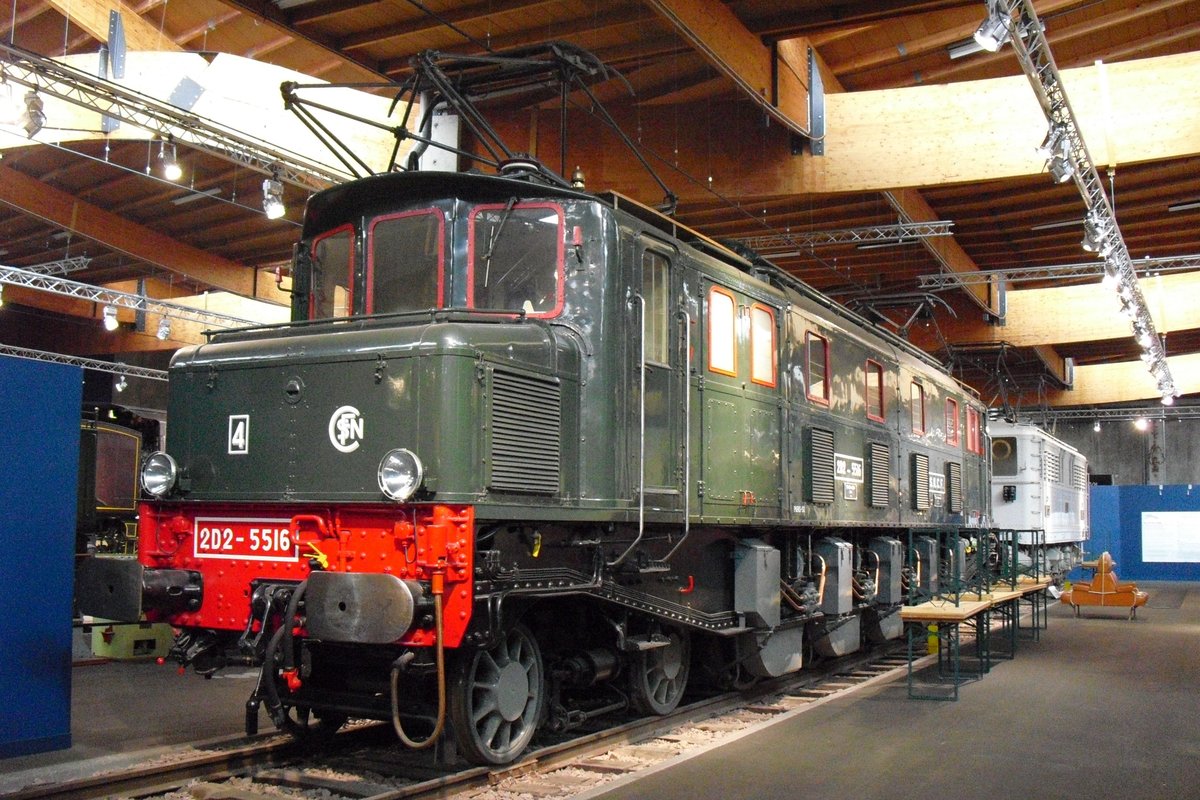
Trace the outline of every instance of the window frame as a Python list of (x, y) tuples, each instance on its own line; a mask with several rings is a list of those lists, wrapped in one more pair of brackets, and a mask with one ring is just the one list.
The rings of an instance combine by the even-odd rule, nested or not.
[[(923, 384), (915, 380), (910, 380), (910, 405), (911, 427), (912, 433), (923, 435), (927, 433), (926, 402), (926, 392)], [(920, 416), (918, 427), (917, 402), (919, 398)]]
[[(737, 319), (738, 305), (737, 300), (731, 291), (721, 286), (713, 284), (710, 288), (706, 298), (707, 306), (706, 312), (707, 332), (707, 350), (706, 359), (708, 371), (718, 374), (734, 377), (738, 376), (737, 355)], [(731, 370), (713, 364), (713, 338), (715, 331), (713, 312), (714, 308), (713, 299), (714, 295), (720, 295), (729, 301), (731, 314), (729, 320)]]
[[(554, 210), (558, 218), (558, 234), (556, 238), (555, 293), (555, 305), (551, 310), (526, 314), (530, 318), (552, 319), (562, 313), (565, 302), (565, 247), (566, 213), (562, 204), (546, 201), (523, 202), (518, 198), (511, 210), (515, 212), (542, 209)], [(475, 221), (480, 212), (499, 210), (503, 211), (508, 206), (507, 202), (476, 205), (470, 209), (467, 219), (468, 245), (467, 250), (466, 287), (466, 303), (468, 308), (475, 309), (475, 266), (476, 246)], [(512, 311), (515, 318), (521, 310), (503, 309), (501, 311)], [(498, 309), (477, 309), (487, 311), (495, 311)]]
[[(751, 304), (749, 314), (750, 326), (750, 364), (751, 382), (755, 384), (770, 388), (776, 388), (778, 384), (778, 356), (776, 331), (777, 327), (777, 318), (774, 309), (764, 304), (756, 302)], [(754, 321), (755, 312), (763, 312), (769, 320), (769, 352), (770, 376), (769, 380), (762, 379), (756, 374), (759, 339)]]
[[(866, 400), (865, 411), (867, 419), (873, 421), (882, 423), (886, 422), (885, 377), (883, 364), (873, 359), (867, 359), (865, 363), (865, 371), (864, 384)], [(872, 415), (871, 410), (871, 397), (872, 393), (870, 379), (871, 373), (878, 374), (878, 383), (876, 390), (879, 409), (879, 415)]]
[(649, 312), (651, 307), (646, 293), (647, 259), (660, 261), (663, 268), (665, 302), (662, 307), (665, 316), (660, 320), (663, 336), (662, 346), (665, 358), (661, 361), (651, 357), (648, 346), (646, 348), (646, 364), (670, 367), (672, 359), (671, 346), (671, 317), (670, 312), (672, 288), (672, 260), (667, 254), (657, 249), (646, 247), (642, 252), (640, 261), (641, 275), (641, 291), (643, 302), (643, 312), (646, 321), (645, 330), (649, 335), (651, 318)]
[[(959, 429), (960, 417), (960, 409), (958, 400), (955, 398), (946, 398), (945, 418), (946, 428), (946, 441), (947, 445), (961, 445), (961, 438)], [(953, 408), (953, 413), (951, 416), (951, 408)]]
[(346, 315), (342, 317), (333, 316), (329, 317), (320, 317), (320, 319), (347, 319), (353, 317), (356, 297), (354, 273), (357, 243), (357, 231), (353, 223), (348, 222), (313, 237), (309, 246), (310, 272), (309, 279), (308, 320), (319, 319), (315, 315), (316, 289), (311, 268), (316, 262), (316, 249), (322, 241), (346, 232), (350, 233), (350, 245), (348, 249), (347, 278), (347, 294)]
[(966, 410), (967, 434), (967, 451), (981, 456), (983, 451), (982, 440), (981, 421), (979, 412), (975, 409), (968, 406)]
[(383, 215), (372, 219), (367, 227), (366, 238), (366, 283), (365, 287), (366, 299), (364, 314), (373, 314), (375, 294), (374, 289), (375, 249), (374, 244), (375, 228), (378, 224), (403, 218), (428, 214), (436, 215), (438, 219), (438, 268), (435, 307), (444, 307), (445, 297), (445, 278), (446, 270), (445, 255), (446, 233), (446, 220), (444, 211), (436, 206), (422, 209), (411, 210)]
[[(805, 391), (807, 399), (824, 406), (829, 406), (831, 402), (831, 388), (830, 341), (828, 337), (810, 330), (806, 330), (805, 335), (804, 363)], [(811, 361), (812, 343), (814, 339), (819, 340), (823, 346), (823, 358), (824, 366), (822, 380), (822, 395), (816, 395), (812, 393), (812, 365)]]

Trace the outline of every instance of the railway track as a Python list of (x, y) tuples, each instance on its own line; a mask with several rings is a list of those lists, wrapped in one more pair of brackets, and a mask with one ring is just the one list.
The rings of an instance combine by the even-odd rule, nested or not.
[(747, 690), (716, 695), (684, 705), (668, 716), (633, 719), (535, 746), (524, 758), (503, 768), (466, 767), (445, 753), (402, 750), (387, 725), (365, 724), (343, 732), (318, 750), (280, 735), (232, 739), (199, 750), (77, 780), (36, 785), (1, 795), (0, 800), (34, 800), (38, 798), (75, 798), (128, 797), (173, 800), (278, 800), (282, 797), (368, 800), (424, 800), (435, 797), (480, 800), (505, 800), (516, 797), (569, 798), (729, 741), (783, 718), (860, 689), (904, 675), (908, 665), (902, 649), (895, 646), (868, 654), (857, 654), (827, 663), (824, 668), (759, 683)]

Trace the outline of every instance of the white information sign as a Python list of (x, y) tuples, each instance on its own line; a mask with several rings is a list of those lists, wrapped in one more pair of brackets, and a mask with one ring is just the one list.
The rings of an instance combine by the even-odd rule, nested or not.
[(1200, 512), (1142, 512), (1142, 562), (1200, 563)]

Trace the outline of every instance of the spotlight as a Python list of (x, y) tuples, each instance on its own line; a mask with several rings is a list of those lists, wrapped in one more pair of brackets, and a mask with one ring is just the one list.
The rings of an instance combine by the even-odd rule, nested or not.
[(4, 303), (3, 298), (3, 286), (4, 285), (0, 284), (0, 307), (2, 307)]
[(973, 37), (976, 43), (985, 50), (996, 53), (1010, 38), (1010, 19), (997, 7), (989, 2), (988, 16), (980, 25), (975, 32)]
[(43, 101), (37, 93), (31, 90), (25, 96), (25, 110), (20, 119), (20, 124), (30, 139), (40, 131), (46, 122)]
[(1093, 431), (1097, 433), (1101, 432), (1101, 424), (1099, 420), (1096, 420), (1093, 425)]
[(1143, 417), (1138, 417), (1134, 422), (1134, 427), (1139, 431), (1145, 432), (1149, 427), (1149, 423), (1147, 419)]
[(1165, 394), (1162, 396), (1161, 403), (1165, 406), (1172, 406), (1175, 401), (1174, 394)]
[(1048, 130), (1047, 134), (1042, 144), (1037, 148), (1037, 152), (1043, 159), (1047, 160), (1060, 150), (1061, 144), (1066, 132), (1065, 127), (1061, 124), (1057, 123), (1053, 123)]
[(1053, 179), (1057, 183), (1064, 183), (1074, 175), (1074, 165), (1070, 157), (1070, 141), (1065, 136), (1061, 141), (1057, 151), (1051, 156), (1047, 165), (1047, 169)]
[(160, 142), (160, 152), (159, 157), (162, 162), (163, 177), (173, 182), (182, 179), (182, 169), (178, 162), (176, 147), (174, 143), (171, 144), (170, 150), (166, 150), (166, 141)]
[(128, 384), (124, 375), (122, 373), (118, 379), (114, 386), (117, 392), (123, 392), (127, 388)]
[(1117, 266), (1110, 261), (1106, 261), (1103, 270), (1102, 286), (1109, 289), (1116, 289), (1120, 291), (1124, 285), (1120, 279)]
[(156, 333), (157, 339), (164, 341), (170, 337), (171, 331), (171, 324), (169, 318), (163, 315), (160, 319)]
[(283, 184), (273, 176), (264, 180), (262, 185), (263, 195), (263, 208), (268, 219), (279, 219), (287, 212), (283, 200)]
[(102, 316), (104, 328), (109, 331), (115, 331), (118, 326), (117, 311), (116, 307), (111, 305), (106, 305), (103, 309)]

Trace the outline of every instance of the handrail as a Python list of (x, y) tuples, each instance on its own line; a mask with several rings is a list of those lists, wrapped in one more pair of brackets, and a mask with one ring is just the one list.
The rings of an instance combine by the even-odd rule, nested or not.
[(636, 302), (639, 308), (639, 325), (640, 329), (639, 358), (640, 379), (639, 386), (639, 445), (638, 530), (637, 537), (618, 558), (606, 565), (610, 568), (620, 566), (640, 543), (644, 536), (645, 510), (645, 431), (646, 399), (645, 395), (646, 375), (645, 348), (645, 299), (640, 293), (631, 293), (629, 299)]
[(683, 487), (683, 535), (662, 560), (668, 561), (687, 539), (690, 533), (690, 456), (691, 398), (690, 381), (691, 319), (685, 307), (681, 307), (676, 318), (682, 318), (684, 324), (683, 355), (681, 369), (683, 380), (684, 401), (683, 452), (684, 464)]

